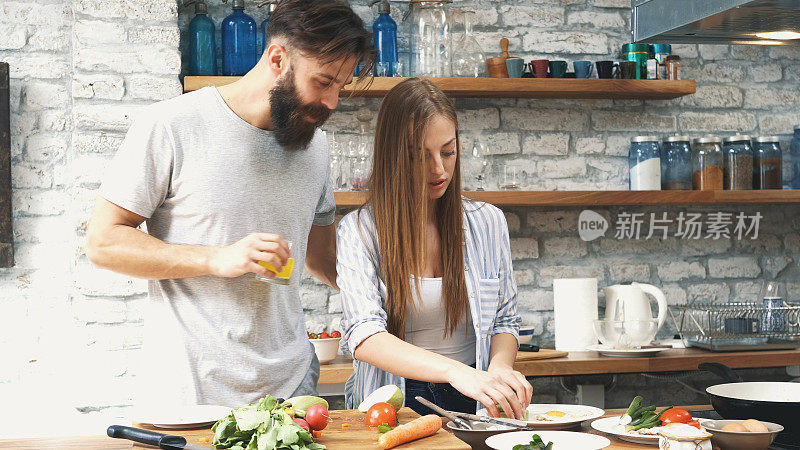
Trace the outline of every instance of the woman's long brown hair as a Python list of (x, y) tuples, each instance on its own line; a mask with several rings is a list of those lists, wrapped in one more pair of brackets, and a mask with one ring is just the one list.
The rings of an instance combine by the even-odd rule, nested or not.
[(428, 171), (424, 138), (429, 122), (438, 115), (452, 122), (456, 130), (456, 165), (449, 187), (438, 201), (436, 221), (441, 240), (443, 275), (442, 294), (446, 312), (445, 336), (452, 334), (468, 312), (463, 250), (464, 235), (460, 167), (460, 144), (457, 117), (452, 101), (430, 81), (418, 78), (410, 78), (394, 87), (384, 98), (378, 114), (374, 145), (374, 159), (368, 201), (376, 227), (380, 259), (379, 270), (388, 292), (386, 303), (388, 319), (387, 330), (394, 335), (404, 339), (408, 306), (413, 306), (410, 276), (415, 275), (415, 289), (419, 297), (419, 281), (425, 269), (425, 230), (428, 205)]

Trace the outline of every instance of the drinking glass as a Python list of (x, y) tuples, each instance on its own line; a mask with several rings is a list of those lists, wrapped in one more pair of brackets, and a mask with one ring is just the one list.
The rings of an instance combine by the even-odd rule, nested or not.
[(290, 258), (288, 258), (286, 265), (279, 271), (269, 263), (263, 261), (259, 261), (258, 264), (277, 274), (274, 278), (271, 278), (260, 275), (255, 276), (257, 280), (269, 283), (271, 284), (286, 285), (290, 284), (290, 280), (292, 275), (295, 259), (291, 255), (293, 244), (292, 240), (287, 242), (290, 252)]

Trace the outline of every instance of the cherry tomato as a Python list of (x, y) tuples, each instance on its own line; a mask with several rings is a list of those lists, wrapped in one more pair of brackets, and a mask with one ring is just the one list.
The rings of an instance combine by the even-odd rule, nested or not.
[(695, 427), (699, 429), (702, 429), (698, 420), (693, 420), (687, 423), (687, 424), (691, 426)]
[(692, 417), (690, 413), (684, 409), (678, 408), (671, 408), (662, 414), (660, 418), (664, 425), (671, 423), (682, 423), (686, 424), (692, 421)]
[(329, 333), (325, 332), (324, 332), (319, 335), (320, 340), (321, 339), (326, 339), (331, 337)]
[(310, 339), (318, 339), (318, 335), (314, 333), (310, 333), (308, 334), (309, 338)]
[(385, 423), (394, 428), (397, 424), (396, 412), (393, 406), (385, 402), (380, 402), (375, 404), (367, 411), (365, 423), (370, 427), (377, 427)]
[(330, 333), (330, 336), (333, 338), (339, 338), (341, 337), (341, 333), (338, 331), (334, 331)]

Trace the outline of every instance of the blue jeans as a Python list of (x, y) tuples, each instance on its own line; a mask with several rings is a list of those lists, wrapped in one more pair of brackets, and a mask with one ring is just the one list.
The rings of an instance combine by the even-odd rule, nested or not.
[(451, 411), (475, 414), (477, 404), (475, 400), (464, 395), (457, 390), (448, 383), (432, 383), (415, 380), (406, 379), (405, 384), (405, 405), (411, 408), (416, 412), (421, 415), (433, 414), (434, 412), (416, 400), (415, 397), (420, 396), (446, 410)]

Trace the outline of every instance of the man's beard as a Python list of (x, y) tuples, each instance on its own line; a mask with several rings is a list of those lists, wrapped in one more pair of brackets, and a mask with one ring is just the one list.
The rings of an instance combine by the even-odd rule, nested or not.
[[(279, 79), (270, 91), (270, 99), (271, 117), (274, 128), (274, 136), (280, 145), (291, 150), (305, 149), (314, 137), (316, 128), (322, 125), (329, 117), (332, 111), (323, 105), (303, 104), (296, 89), (294, 73), (290, 70), (283, 78)], [(307, 117), (314, 118), (316, 122), (308, 122)]]

